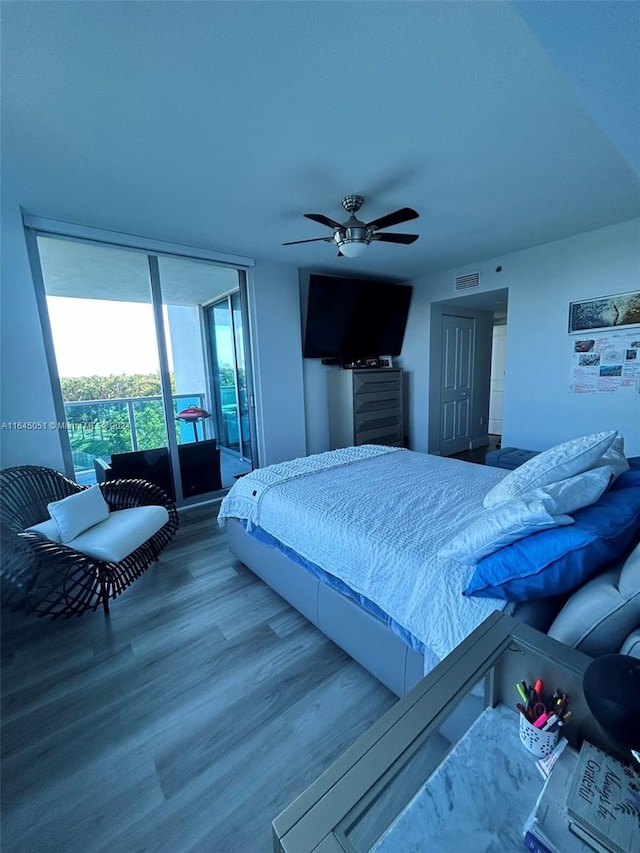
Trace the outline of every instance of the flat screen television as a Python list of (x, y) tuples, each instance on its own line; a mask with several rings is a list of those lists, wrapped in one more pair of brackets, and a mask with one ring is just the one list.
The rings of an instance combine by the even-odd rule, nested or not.
[(373, 281), (311, 274), (309, 282), (309, 294), (303, 352), (305, 358), (335, 358), (343, 361), (384, 355), (395, 356), (401, 352), (412, 292), (412, 286)]

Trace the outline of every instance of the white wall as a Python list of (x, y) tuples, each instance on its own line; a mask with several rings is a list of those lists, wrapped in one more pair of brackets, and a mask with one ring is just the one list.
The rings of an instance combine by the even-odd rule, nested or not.
[[(304, 400), (307, 454), (319, 453), (329, 449), (328, 390), (326, 374), (330, 370), (340, 369), (323, 365), (320, 359), (303, 359)], [(309, 271), (299, 270), (299, 279), (301, 314), (301, 334), (304, 335), (304, 327), (306, 320), (309, 286)]]
[(176, 394), (181, 394), (198, 392), (206, 394), (205, 403), (211, 407), (206, 379), (203, 348), (198, 346), (201, 335), (200, 319), (198, 306), (184, 306), (168, 305), (167, 310), (167, 316), (173, 360), (173, 369)]
[[(1, 325), (0, 346), (0, 418), (3, 427), (0, 433), (0, 467), (27, 464), (38, 464), (64, 471), (62, 451), (56, 427), (58, 419), (55, 413), (42, 333), (26, 246), (19, 203), (9, 175), (3, 179), (1, 237), (2, 251), (0, 283), (0, 321)], [(7, 426), (15, 424), (42, 424), (43, 428), (16, 430)], [(78, 338), (79, 350), (88, 343)]]
[(305, 417), (306, 421), (306, 434), (307, 452), (310, 454), (323, 452), (329, 449), (328, 391), (328, 387), (326, 375), (329, 370), (340, 369), (322, 365), (320, 359), (303, 359)]
[[(509, 289), (503, 436), (502, 446), (542, 449), (575, 436), (616, 427), (624, 436), (627, 455), (640, 455), (640, 395), (627, 393), (574, 395), (570, 393), (570, 362), (573, 340), (567, 333), (569, 301), (637, 289), (640, 264), (640, 218), (530, 249), (414, 280), (415, 288), (402, 357), (405, 368), (410, 371), (411, 399), (409, 424), (412, 449), (427, 451), (429, 353), (428, 336), (431, 303), (455, 296), (454, 281), (456, 276), (476, 271), (481, 272), (479, 290)], [(494, 272), (498, 263), (503, 267), (500, 273)]]
[(250, 307), (250, 332), (257, 357), (253, 363), (256, 392), (259, 446), (259, 461), (262, 466), (306, 455), (303, 369), (298, 271), (282, 265), (270, 263), (258, 263), (248, 274), (248, 292)]
[(502, 435), (503, 423), (504, 393), (504, 385), (506, 353), (507, 327), (505, 323), (493, 326), (491, 365), (490, 394), (489, 405), (489, 433), (495, 435)]

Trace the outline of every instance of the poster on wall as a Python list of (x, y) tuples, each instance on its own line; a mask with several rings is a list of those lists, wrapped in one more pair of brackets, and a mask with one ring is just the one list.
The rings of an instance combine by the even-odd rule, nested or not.
[(624, 293), (600, 297), (586, 300), (571, 302), (569, 308), (569, 334), (640, 324), (640, 291), (633, 291)]
[(571, 342), (571, 380), (570, 389), (572, 393), (640, 393), (640, 328), (628, 331), (617, 330), (606, 333), (600, 332), (591, 334), (587, 337), (574, 338)]

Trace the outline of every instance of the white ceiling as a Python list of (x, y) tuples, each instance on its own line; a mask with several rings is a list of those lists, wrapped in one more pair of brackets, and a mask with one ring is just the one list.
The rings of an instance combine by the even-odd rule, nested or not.
[[(31, 214), (249, 256), (317, 271), (386, 276), (401, 280), (503, 254), (640, 215), (640, 179), (632, 164), (640, 94), (638, 3), (376, 2), (80, 2), (15, 2), (2, 4), (2, 155), (5, 192)], [(403, 206), (416, 207), (421, 219), (393, 229), (421, 234), (413, 246), (375, 243), (358, 259), (335, 258), (335, 248), (322, 242), (282, 248), (283, 241), (326, 236), (331, 231), (302, 217), (308, 211), (342, 219), (341, 197), (349, 192), (365, 195), (362, 218), (372, 219)]]

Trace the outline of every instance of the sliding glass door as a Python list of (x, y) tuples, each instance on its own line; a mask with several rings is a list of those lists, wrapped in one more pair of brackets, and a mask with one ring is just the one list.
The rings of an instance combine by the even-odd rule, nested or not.
[(55, 359), (64, 409), (64, 418), (60, 425), (69, 441), (74, 478), (80, 483), (89, 484), (103, 477), (112, 455), (158, 449), (167, 453), (168, 439), (163, 409), (160, 370), (148, 259), (145, 254), (40, 235), (37, 240)]
[[(236, 453), (237, 448), (229, 445), (228, 438), (227, 421), (219, 416), (219, 398), (216, 393), (215, 373), (212, 369), (207, 331), (208, 306), (222, 293), (233, 289), (239, 307), (240, 274), (238, 270), (182, 258), (158, 257), (158, 271), (163, 310), (165, 335), (168, 348), (172, 355), (172, 379), (171, 392), (174, 403), (173, 407), (183, 471), (183, 490), (186, 496), (195, 494), (205, 485), (199, 481), (204, 478), (210, 458), (217, 457), (222, 487), (232, 486), (237, 474), (248, 472), (252, 467), (247, 418), (247, 453), (239, 463)], [(185, 447), (197, 443), (198, 447)]]
[(219, 426), (220, 444), (241, 460), (251, 460), (251, 407), (252, 399), (249, 389), (249, 381), (245, 351), (245, 330), (240, 291), (235, 291), (207, 307), (206, 312), (211, 354), (216, 415)]
[(245, 356), (245, 328), (240, 291), (230, 295), (234, 336), (236, 373), (236, 381), (241, 449), (241, 454), (244, 459), (252, 459), (251, 438), (252, 431), (251, 424), (251, 418), (253, 406), (253, 397), (249, 390), (248, 371)]
[[(50, 235), (32, 234), (45, 291), (43, 325), (49, 328), (52, 345), (49, 357), (55, 386), (58, 382), (64, 416), (62, 444), (73, 470), (67, 472), (84, 485), (118, 476), (144, 476), (166, 489), (180, 503), (196, 502), (233, 484), (236, 475), (252, 469), (246, 370), (238, 371), (238, 357), (243, 365), (246, 327), (243, 321), (239, 289), (242, 274), (238, 269), (180, 257), (172, 257)], [(219, 417), (221, 399), (216, 391), (207, 326), (208, 308), (221, 294), (234, 293), (223, 298), (233, 316), (230, 323), (233, 372), (233, 406), (227, 392), (224, 412), (238, 412), (235, 440), (230, 418)]]

